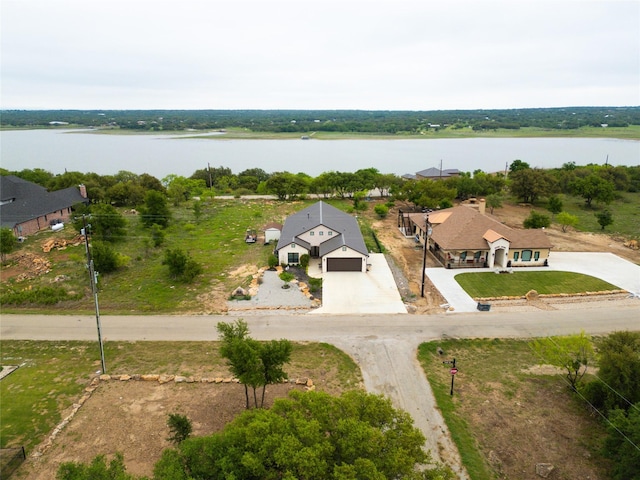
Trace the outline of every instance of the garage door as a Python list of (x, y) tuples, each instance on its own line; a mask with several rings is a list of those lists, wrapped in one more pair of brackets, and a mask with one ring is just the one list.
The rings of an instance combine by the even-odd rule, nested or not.
[(327, 258), (327, 271), (362, 271), (362, 258)]

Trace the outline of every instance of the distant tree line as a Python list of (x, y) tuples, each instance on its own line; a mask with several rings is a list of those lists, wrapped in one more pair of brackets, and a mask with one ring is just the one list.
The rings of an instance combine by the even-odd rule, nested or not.
[(458, 129), (470, 127), (474, 130), (515, 129), (526, 127), (536, 127), (548, 129), (574, 129), (586, 126), (599, 126), (606, 124), (611, 127), (625, 127), (631, 125), (640, 125), (640, 107), (568, 107), (560, 108), (505, 109), (485, 110), (387, 111), (341, 110), (4, 110), (0, 111), (0, 127), (45, 127), (70, 125), (89, 127), (115, 127), (129, 130), (152, 131), (172, 131), (190, 129), (200, 130), (211, 129), (242, 128), (257, 132), (293, 132), (304, 133), (313, 131), (388, 134), (413, 134), (446, 126)]
[[(159, 180), (151, 175), (120, 171), (112, 176), (70, 171), (57, 175), (40, 168), (17, 171), (0, 170), (1, 175), (11, 174), (43, 186), (51, 191), (84, 184), (91, 202), (111, 205), (115, 207), (138, 207), (149, 201), (148, 195), (151, 191), (176, 206), (194, 197), (220, 195), (275, 195), (279, 200), (295, 199), (314, 194), (327, 199), (333, 197), (352, 199), (355, 206), (372, 191), (377, 190), (381, 196), (410, 202), (417, 208), (446, 208), (456, 200), (465, 200), (471, 197), (485, 197), (489, 208), (499, 207), (504, 196), (511, 195), (522, 202), (533, 204), (551, 200), (556, 204), (549, 209), (554, 214), (562, 212), (562, 205), (558, 205), (558, 193), (583, 197), (586, 207), (608, 205), (622, 192), (640, 192), (640, 166), (617, 166), (590, 164), (578, 167), (573, 161), (563, 164), (560, 168), (550, 169), (531, 168), (526, 162), (514, 159), (507, 172), (489, 173), (477, 170), (441, 180), (421, 179), (408, 179), (392, 174), (384, 174), (373, 168), (361, 169), (354, 172), (327, 171), (313, 177), (301, 172), (297, 173), (282, 171), (269, 173), (259, 168), (250, 168), (235, 175), (227, 166), (196, 170), (189, 178), (171, 174)], [(147, 214), (144, 219), (147, 226), (161, 222), (152, 218)]]

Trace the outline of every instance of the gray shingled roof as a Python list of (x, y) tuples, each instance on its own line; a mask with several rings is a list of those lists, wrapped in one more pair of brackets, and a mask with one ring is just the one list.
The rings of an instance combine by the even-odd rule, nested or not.
[(0, 222), (3, 227), (14, 228), (16, 225), (86, 201), (81, 195), (77, 187), (70, 187), (65, 189), (49, 192), (43, 187), (15, 176), (0, 176), (0, 199), (3, 203), (0, 207)]
[(340, 234), (320, 244), (320, 257), (345, 245), (364, 255), (369, 255), (356, 218), (324, 202), (320, 201), (288, 217), (285, 222), (276, 249), (278, 250), (292, 243), (300, 245), (309, 250), (311, 246), (306, 242), (298, 238), (298, 236), (318, 226), (322, 225), (335, 231)]
[(441, 171), (439, 168), (432, 167), (418, 172), (416, 173), (416, 177), (434, 178), (439, 177), (445, 178), (454, 175), (459, 175), (460, 171), (457, 169), (445, 169)]

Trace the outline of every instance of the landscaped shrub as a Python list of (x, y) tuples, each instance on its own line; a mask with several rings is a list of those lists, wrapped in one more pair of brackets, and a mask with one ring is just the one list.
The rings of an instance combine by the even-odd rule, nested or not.
[(309, 288), (312, 293), (319, 291), (322, 285), (322, 278), (317, 278), (309, 277), (308, 281), (309, 285)]
[(310, 259), (310, 257), (308, 254), (304, 254), (300, 256), (300, 266), (304, 269), (306, 269), (308, 267)]
[(273, 270), (278, 264), (278, 258), (273, 254), (271, 254), (268, 259), (268, 265), (270, 270)]
[(279, 277), (283, 282), (288, 283), (294, 279), (295, 277), (293, 274), (287, 271), (284, 271), (279, 274)]

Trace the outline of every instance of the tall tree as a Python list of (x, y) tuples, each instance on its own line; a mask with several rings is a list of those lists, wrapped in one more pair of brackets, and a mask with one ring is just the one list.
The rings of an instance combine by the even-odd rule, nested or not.
[(495, 208), (501, 208), (503, 204), (503, 198), (501, 195), (497, 194), (491, 194), (486, 197), (486, 206), (490, 208), (490, 214), (493, 214)]
[(141, 221), (146, 227), (150, 227), (155, 224), (159, 225), (165, 229), (168, 225), (171, 217), (171, 213), (167, 205), (166, 197), (161, 193), (155, 190), (149, 190), (145, 196), (145, 202), (141, 209)]
[(511, 193), (526, 203), (534, 203), (538, 198), (543, 197), (555, 192), (556, 188), (555, 179), (546, 170), (535, 168), (533, 169), (520, 169), (513, 172), (509, 175)]
[(615, 188), (613, 182), (609, 181), (594, 173), (583, 178), (579, 178), (573, 181), (571, 185), (572, 190), (575, 194), (583, 197), (587, 206), (591, 207), (593, 200), (607, 204), (611, 203), (615, 197)]
[(127, 221), (114, 206), (106, 204), (95, 204), (90, 207), (91, 215), (89, 219), (91, 226), (91, 233), (100, 240), (104, 241), (113, 242), (124, 240), (127, 234), (126, 225), (127, 227)]
[[(247, 324), (241, 319), (232, 324), (221, 322), (216, 325), (222, 340), (221, 355), (228, 360), (231, 371), (245, 387), (246, 408), (249, 408), (249, 402), (248, 387), (252, 387), (255, 407), (263, 407), (266, 388), (267, 385), (281, 382), (287, 376), (283, 369), (284, 364), (289, 362), (292, 349), (291, 343), (286, 339), (268, 342), (263, 344), (249, 337)], [(261, 400), (259, 404), (257, 397), (257, 390), (262, 387)]]

